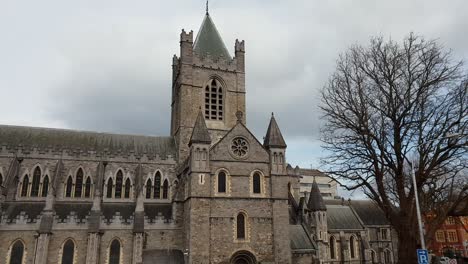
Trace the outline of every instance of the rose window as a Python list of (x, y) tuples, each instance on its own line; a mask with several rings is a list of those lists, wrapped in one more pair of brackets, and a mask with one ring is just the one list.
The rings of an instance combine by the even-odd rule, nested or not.
[(249, 148), (248, 143), (244, 138), (235, 138), (232, 142), (231, 149), (232, 153), (236, 156), (240, 158), (242, 158), (246, 156)]

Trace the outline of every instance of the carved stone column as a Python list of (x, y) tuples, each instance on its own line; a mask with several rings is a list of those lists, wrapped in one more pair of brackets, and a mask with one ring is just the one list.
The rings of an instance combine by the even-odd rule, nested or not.
[(88, 236), (87, 253), (86, 260), (86, 264), (98, 264), (100, 259), (100, 243), (101, 237), (100, 233), (95, 232), (93, 233), (89, 233)]
[(47, 259), (48, 255), (48, 247), (50, 238), (50, 234), (48, 233), (40, 233), (36, 238), (36, 243), (34, 259), (34, 264), (46, 264), (48, 263)]
[(144, 233), (135, 233), (134, 236), (134, 241), (133, 246), (134, 244), (133, 251), (133, 257), (132, 264), (139, 264), (143, 263), (143, 253)]

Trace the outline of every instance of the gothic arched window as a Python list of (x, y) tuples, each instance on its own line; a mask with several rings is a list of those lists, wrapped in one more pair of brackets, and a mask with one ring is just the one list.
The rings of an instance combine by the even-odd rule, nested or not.
[(13, 245), (11, 249), (10, 256), (9, 264), (21, 264), (23, 263), (24, 251), (24, 244), (19, 240), (17, 240)]
[(223, 120), (223, 108), (224, 104), (223, 95), (223, 89), (221, 84), (217, 79), (213, 79), (209, 81), (205, 88), (205, 119), (212, 120)]
[(75, 246), (74, 242), (70, 239), (64, 243), (62, 250), (62, 255), (61, 264), (73, 264), (74, 262)]
[(109, 253), (109, 264), (120, 264), (120, 251), (121, 247), (120, 242), (116, 239), (114, 239), (111, 244), (110, 246)]
[(69, 176), (66, 184), (66, 188), (65, 197), (71, 197), (72, 193), (72, 189), (73, 185), (72, 177), (70, 176)]
[(90, 197), (91, 189), (91, 178), (88, 176), (85, 183), (85, 198), (89, 198)]
[(46, 197), (48, 193), (49, 182), (49, 178), (46, 174), (43, 180), (41, 194), (42, 197)]
[(217, 189), (218, 193), (226, 193), (226, 189), (227, 176), (225, 172), (223, 171), (222, 171), (218, 173), (217, 178)]
[(108, 198), (112, 198), (113, 185), (113, 181), (112, 178), (109, 178), (107, 184), (107, 188), (106, 197)]
[(168, 199), (168, 180), (166, 180), (168, 179), (164, 180), (163, 187), (163, 193), (162, 197), (163, 196), (162, 198), (164, 199)]
[(82, 168), (79, 168), (76, 174), (75, 187), (74, 193), (74, 197), (76, 197), (81, 198), (82, 194), (83, 178), (83, 172)]
[(161, 181), (161, 174), (158, 170), (158, 172), (156, 172), (154, 186), (154, 194), (153, 198), (156, 199), (160, 199)]
[(385, 249), (384, 252), (384, 262), (385, 264), (389, 264), (392, 263), (391, 260), (392, 262), (391, 257), (391, 251), (389, 249)]
[(376, 254), (377, 253), (373, 250), (371, 250), (371, 263), (373, 264), (377, 263)]
[(146, 198), (149, 199), (151, 198), (152, 186), (152, 182), (150, 178), (149, 177), (146, 183)]
[(39, 167), (36, 167), (34, 171), (32, 180), (31, 191), (30, 196), (33, 197), (37, 197), (39, 194), (40, 181), (41, 175), (41, 171)]
[(130, 198), (130, 194), (131, 182), (129, 178), (127, 178), (127, 180), (125, 182), (125, 187), (124, 198)]
[(332, 259), (336, 259), (336, 239), (332, 236), (331, 236), (329, 241), (330, 257)]
[(350, 257), (354, 259), (355, 257), (356, 259), (356, 240), (354, 236), (351, 236), (350, 239), (350, 245), (349, 243), (350, 249)]
[(237, 239), (245, 239), (246, 237), (246, 217), (243, 213), (239, 213), (236, 218), (237, 236)]
[(252, 189), (254, 194), (260, 194), (261, 192), (261, 177), (260, 173), (256, 172), (253, 174), (252, 185), (253, 183)]
[(121, 198), (122, 194), (123, 180), (123, 174), (121, 170), (120, 169), (117, 173), (116, 179), (115, 192), (115, 198)]
[(23, 179), (21, 194), (22, 197), (26, 197), (28, 195), (29, 179), (28, 175), (25, 175)]

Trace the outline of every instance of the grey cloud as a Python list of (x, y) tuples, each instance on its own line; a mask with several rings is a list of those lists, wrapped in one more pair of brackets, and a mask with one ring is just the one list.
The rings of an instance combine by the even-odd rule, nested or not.
[[(0, 123), (18, 120), (16, 124), (49, 126), (56, 125), (69, 128), (127, 133), (167, 135), (169, 131), (171, 79), (171, 58), (179, 49), (178, 39), (181, 28), (197, 31), (204, 15), (204, 1), (143, 1), (137, 3), (108, 1), (92, 2), (67, 5), (62, 2), (41, 2), (41, 5), (26, 11), (16, 1), (9, 3), (4, 14), (0, 10), (0, 31), (5, 32), (6, 40), (0, 43), (0, 57), (6, 58), (6, 63), (0, 64), (0, 89), (5, 89), (3, 107), (15, 111), (0, 111)], [(437, 38), (459, 58), (468, 58), (468, 35), (464, 33), (468, 27), (468, 20), (464, 17), (468, 4), (465, 0), (441, 1), (377, 1), (372, 0), (352, 1), (250, 1), (210, 1), (210, 12), (231, 53), (236, 38), (246, 39), (247, 95), (248, 125), (260, 139), (264, 136), (271, 111), (275, 113), (280, 126), (287, 140), (307, 138), (310, 142), (317, 142), (321, 120), (318, 105), (320, 101), (319, 92), (332, 72), (338, 54), (354, 43), (366, 44), (370, 36), (379, 34), (399, 41), (412, 30), (429, 38)], [(17, 107), (18, 102), (26, 102), (22, 108)], [(24, 99), (24, 94), (32, 96)], [(19, 18), (13, 14), (22, 14)]]

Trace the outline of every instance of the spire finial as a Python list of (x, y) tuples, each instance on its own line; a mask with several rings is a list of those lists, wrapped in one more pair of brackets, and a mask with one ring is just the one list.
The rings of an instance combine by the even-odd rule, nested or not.
[(207, 0), (206, 3), (206, 13), (208, 16), (209, 8), (209, 0)]

